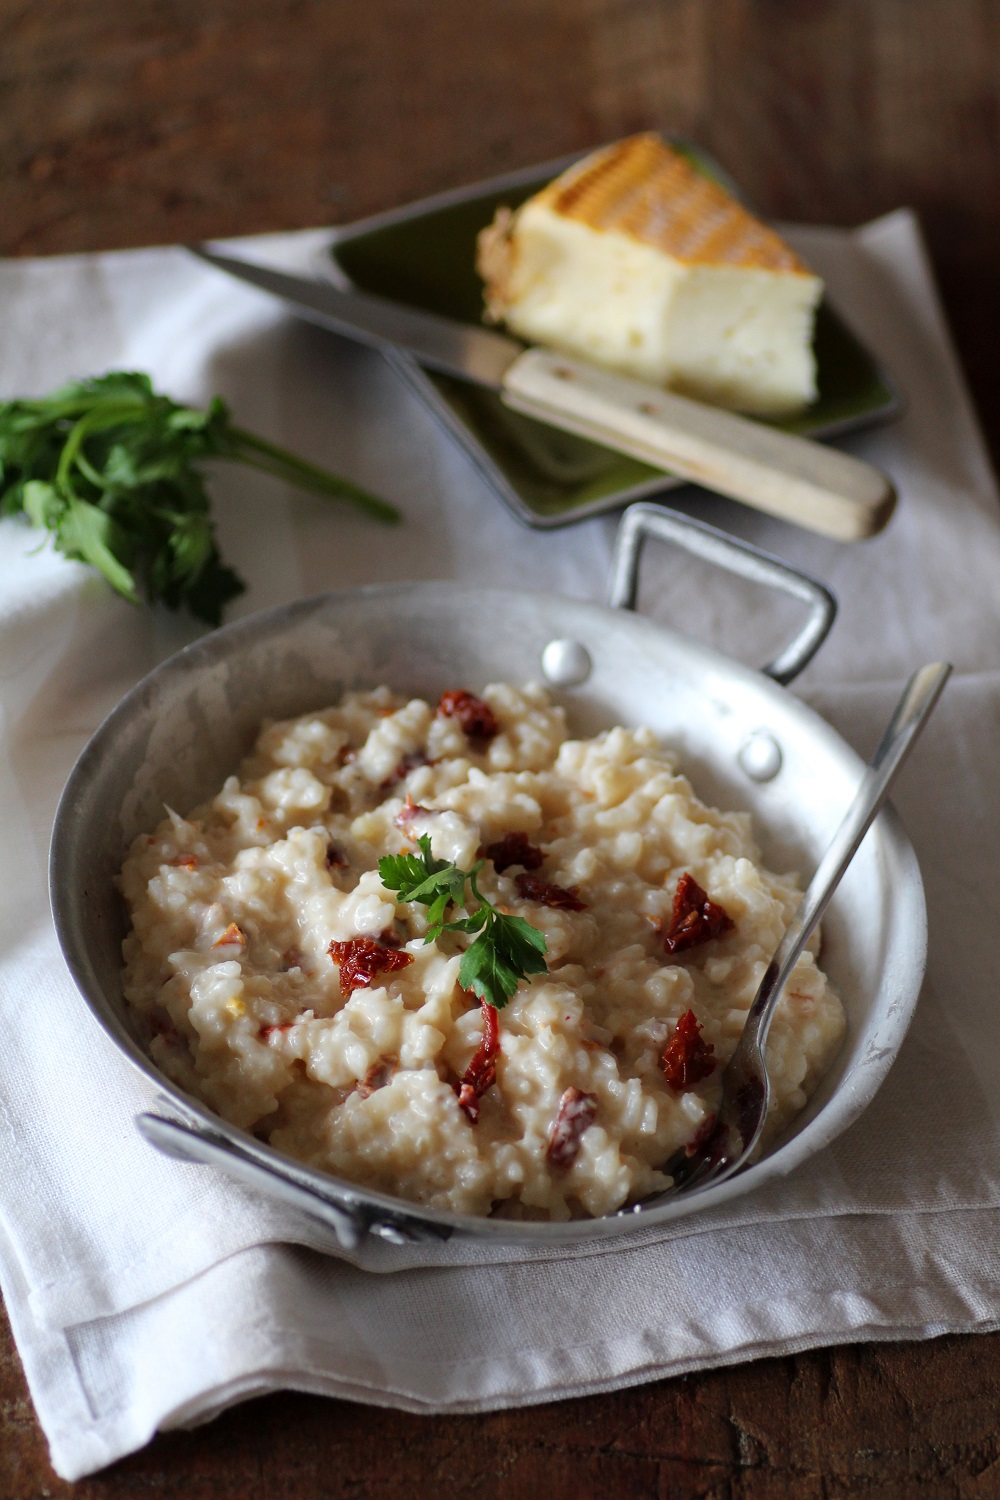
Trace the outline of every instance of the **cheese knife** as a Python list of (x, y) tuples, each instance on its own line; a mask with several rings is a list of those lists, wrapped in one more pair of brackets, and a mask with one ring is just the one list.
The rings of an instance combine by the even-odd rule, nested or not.
[(453, 320), (366, 293), (343, 290), (324, 280), (303, 277), (232, 257), (200, 245), (189, 247), (199, 259), (288, 303), (298, 316), (378, 349), (401, 349), (423, 366), (494, 390), (511, 409), (634, 457), (805, 528), (844, 542), (861, 540), (880, 532), (892, 514), (897, 494), (889, 477), (876, 468), (836, 449), (543, 348), (529, 347), (499, 331)]

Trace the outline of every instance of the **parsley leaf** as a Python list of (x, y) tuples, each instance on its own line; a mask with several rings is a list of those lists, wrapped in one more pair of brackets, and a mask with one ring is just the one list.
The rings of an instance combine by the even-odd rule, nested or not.
[(433, 941), (447, 925), (450, 929), (455, 924), (445, 924), (444, 917), (449, 905), (463, 903), (466, 875), (454, 865), (437, 859), (432, 854), (430, 837), (423, 835), (418, 840), (421, 855), (405, 854), (384, 857), (379, 860), (379, 875), (386, 887), (397, 892), (397, 901), (417, 902), (428, 907), (429, 931), (427, 941)]
[(314, 493), (346, 500), (382, 521), (398, 521), (398, 511), (359, 488), (235, 425), (225, 404), (217, 397), (203, 410), (183, 406), (156, 392), (148, 376), (134, 372), (116, 372), (66, 385), (43, 399), (0, 402), (0, 516), (24, 513), (31, 523), (50, 532), (57, 551), (95, 566), (117, 592), (136, 604), (143, 597), (175, 609), (186, 606), (197, 618), (218, 625), (224, 607), (245, 585), (221, 560), (211, 520), (209, 495), (199, 466), (209, 458), (245, 463)]
[(503, 1007), (514, 993), (521, 979), (535, 973), (545, 972), (547, 967), (544, 957), (546, 942), (544, 935), (521, 918), (502, 914), (486, 902), (479, 910), (488, 909), (489, 914), (483, 931), (464, 953), (459, 972), (459, 983), (499, 1009)]
[[(397, 902), (415, 901), (428, 907), (429, 927), (425, 942), (432, 942), (444, 931), (479, 933), (463, 955), (459, 973), (459, 984), (500, 1010), (514, 994), (521, 980), (533, 974), (547, 971), (545, 935), (522, 918), (502, 913), (480, 893), (476, 879), (484, 861), (478, 861), (469, 872), (433, 856), (430, 837), (423, 835), (418, 840), (420, 855), (408, 853), (380, 858), (378, 868), (384, 886), (396, 892)], [(448, 906), (465, 907), (466, 917), (444, 921)], [(466, 898), (466, 883), (470, 888), (475, 906)]]
[(389, 856), (379, 859), (379, 875), (387, 888), (398, 892), (397, 900), (433, 906), (442, 894), (450, 901), (462, 902), (466, 875), (449, 862), (436, 859), (432, 853), (430, 837), (425, 834), (418, 839), (421, 855), (404, 853), (398, 856)]

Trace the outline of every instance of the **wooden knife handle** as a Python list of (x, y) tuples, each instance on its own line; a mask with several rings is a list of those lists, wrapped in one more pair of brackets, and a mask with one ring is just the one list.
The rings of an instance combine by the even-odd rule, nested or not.
[(880, 532), (892, 514), (897, 494), (889, 478), (879, 470), (841, 451), (546, 350), (532, 348), (517, 359), (506, 372), (501, 398), (511, 408), (630, 455), (801, 526), (842, 541), (859, 541)]

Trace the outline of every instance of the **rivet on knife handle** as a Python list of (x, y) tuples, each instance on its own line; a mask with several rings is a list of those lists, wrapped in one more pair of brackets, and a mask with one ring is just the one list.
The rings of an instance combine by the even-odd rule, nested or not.
[(891, 480), (878, 469), (841, 451), (779, 430), (545, 350), (533, 349), (520, 356), (505, 372), (502, 395), (505, 405), (619, 450), (784, 519), (842, 541), (859, 541), (882, 530), (893, 512), (896, 496)]

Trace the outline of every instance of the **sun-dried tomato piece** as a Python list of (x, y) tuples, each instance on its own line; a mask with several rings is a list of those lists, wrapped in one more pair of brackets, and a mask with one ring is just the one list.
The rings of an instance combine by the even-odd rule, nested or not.
[(437, 709), (439, 714), (455, 718), (468, 738), (486, 741), (492, 739), (500, 732), (500, 726), (492, 709), (483, 700), (464, 690), (451, 690), (442, 694)]
[(150, 1018), (150, 1027), (154, 1036), (161, 1038), (170, 1045), (178, 1045), (182, 1039), (170, 1016), (165, 1013), (154, 1013)]
[(401, 758), (391, 775), (381, 782), (379, 790), (383, 793), (390, 791), (403, 780), (412, 771), (422, 766), (432, 764), (422, 750), (405, 754)]
[(530, 843), (525, 832), (510, 832), (483, 850), (484, 857), (491, 860), (498, 874), (503, 872), (511, 866), (520, 866), (527, 871), (538, 870), (544, 861), (544, 855), (541, 849)]
[(691, 1157), (710, 1141), (715, 1131), (717, 1117), (715, 1113), (710, 1113), (704, 1119), (689, 1142), (684, 1145), (685, 1156)]
[(564, 1092), (560, 1100), (557, 1114), (549, 1133), (546, 1158), (551, 1165), (564, 1169), (571, 1167), (578, 1156), (583, 1134), (596, 1118), (598, 1101), (596, 1096), (585, 1093), (575, 1087), (569, 1087)]
[(564, 888), (534, 874), (524, 873), (516, 876), (515, 882), (518, 893), (523, 899), (535, 902), (554, 909), (573, 911), (580, 911), (586, 909), (586, 903), (580, 899), (577, 887)]
[(192, 870), (198, 867), (200, 862), (197, 856), (191, 853), (183, 853), (167, 861), (168, 865)]
[(328, 955), (339, 965), (341, 995), (345, 998), (356, 989), (369, 986), (373, 978), (379, 973), (396, 971), (412, 963), (412, 955), (403, 951), (394, 950), (368, 937), (356, 937), (344, 942), (332, 941), (328, 948)]
[(431, 814), (432, 810), (414, 802), (408, 792), (404, 805), (393, 819), (395, 825), (402, 828), (419, 816)]
[(221, 936), (213, 943), (212, 947), (243, 945), (247, 944), (245, 936), (235, 922), (230, 922)]
[(476, 1123), (479, 1117), (479, 1098), (473, 1086), (465, 1082), (460, 1082), (454, 1085), (458, 1098), (459, 1107), (465, 1113), (472, 1124)]
[(327, 846), (324, 863), (328, 871), (337, 868), (345, 868), (349, 866), (348, 856), (341, 846), (331, 839)]
[(662, 922), (657, 929), (663, 937), (664, 950), (670, 955), (693, 948), (734, 929), (735, 924), (723, 907), (710, 899), (690, 873), (684, 873), (679, 880), (675, 893), (671, 921), (665, 933)]
[(485, 1000), (480, 1001), (483, 1023), (483, 1038), (466, 1071), (456, 1087), (459, 1105), (474, 1124), (478, 1118), (479, 1110), (478, 1099), (496, 1082), (496, 1059), (500, 1051), (498, 1012), (495, 1007)]
[(384, 1057), (373, 1063), (366, 1073), (364, 1079), (357, 1084), (356, 1093), (362, 1098), (368, 1098), (371, 1094), (385, 1086), (391, 1079), (396, 1071), (397, 1059), (393, 1057)]
[(463, 1081), (472, 1085), (479, 1096), (495, 1083), (496, 1077), (495, 1061), (500, 1051), (499, 1023), (497, 1008), (485, 1000), (481, 1000), (480, 1004), (483, 1023), (483, 1038), (466, 1071)]
[(692, 1086), (710, 1075), (717, 1066), (713, 1045), (702, 1038), (700, 1025), (690, 1009), (679, 1018), (672, 1036), (666, 1045), (661, 1061), (661, 1065), (668, 1085), (678, 1092)]
[(270, 1041), (271, 1036), (277, 1034), (283, 1034), (292, 1028), (294, 1022), (285, 1022), (266, 1025), (260, 1027), (258, 1034), (259, 1039), (265, 1041)]

